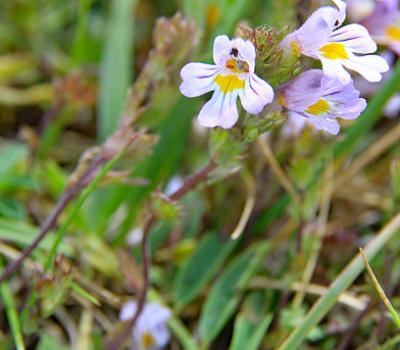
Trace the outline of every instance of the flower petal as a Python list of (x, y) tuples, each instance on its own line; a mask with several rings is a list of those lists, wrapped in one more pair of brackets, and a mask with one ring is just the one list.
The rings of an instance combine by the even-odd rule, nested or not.
[(334, 119), (327, 118), (318, 116), (308, 115), (309, 120), (317, 129), (326, 131), (334, 135), (338, 134), (340, 130), (340, 124)]
[(131, 319), (135, 315), (137, 306), (137, 303), (134, 301), (132, 300), (127, 302), (122, 306), (119, 317), (122, 321)]
[(358, 98), (353, 104), (342, 109), (342, 110), (338, 116), (339, 117), (348, 120), (353, 120), (357, 118), (364, 111), (367, 106), (367, 104), (366, 100), (362, 98)]
[(246, 80), (244, 89), (239, 92), (240, 99), (244, 109), (248, 112), (252, 114), (257, 114), (261, 112), (267, 104), (271, 103), (274, 97), (274, 93), (272, 87), (266, 82), (254, 74), (250, 74)]
[(301, 53), (308, 56), (314, 57), (314, 53), (323, 45), (328, 42), (328, 39), (333, 29), (339, 15), (339, 11), (331, 7), (323, 7), (314, 12), (298, 30), (288, 35), (283, 41), (281, 45), (285, 46), (290, 45), (291, 41), (296, 41), (301, 49)]
[(284, 95), (286, 106), (288, 109), (296, 111), (302, 111), (319, 100), (323, 93), (323, 84), (324, 74), (321, 70), (313, 69), (304, 72), (281, 87), (280, 92)]
[(339, 42), (345, 45), (349, 49), (353, 52), (358, 53), (372, 53), (377, 50), (377, 46), (373, 39), (370, 36), (366, 28), (358, 24), (351, 24), (340, 28), (332, 33), (329, 40), (332, 42)]
[(181, 84), (179, 88), (180, 91), (184, 96), (189, 97), (197, 97), (214, 90), (215, 89), (215, 85), (214, 80), (215, 75), (212, 75), (212, 76), (205, 78), (194, 79), (184, 80)]
[(146, 303), (145, 307), (141, 316), (145, 319), (146, 319), (146, 323), (150, 326), (154, 327), (161, 323), (165, 323), (171, 316), (171, 311), (167, 308), (157, 303), (151, 302), (153, 303)]
[(400, 94), (396, 94), (392, 96), (386, 104), (384, 108), (384, 113), (387, 117), (392, 118), (394, 118), (398, 116), (400, 111)]
[(247, 62), (249, 66), (249, 70), (251, 74), (252, 72), (253, 74), (255, 65), (256, 51), (254, 45), (252, 44), (250, 40), (244, 40), (240, 38), (236, 38), (231, 41), (231, 47), (235, 47), (238, 49), (239, 53), (239, 58)]
[(382, 78), (382, 74), (390, 69), (388, 64), (381, 56), (375, 55), (370, 55), (358, 56), (350, 54), (348, 60), (343, 61), (344, 66), (359, 73), (367, 80), (371, 82), (379, 82)]
[(339, 14), (338, 21), (339, 21), (338, 25), (340, 25), (345, 21), (346, 17), (346, 9), (347, 5), (344, 1), (340, 0), (333, 0), (333, 1), (338, 8), (339, 10)]
[(181, 75), (183, 80), (179, 88), (182, 94), (187, 97), (196, 97), (204, 94), (211, 91), (215, 88), (214, 80), (220, 69), (219, 66), (200, 63), (188, 63), (181, 71)]
[(238, 119), (238, 113), (236, 103), (238, 91), (234, 91), (226, 94), (224, 94), (219, 91), (215, 91), (212, 97), (202, 108), (198, 116), (198, 120), (201, 125), (205, 127), (214, 127), (219, 126), (226, 129), (230, 128), (234, 126)]
[(213, 51), (213, 57), (215, 64), (220, 65), (220, 66), (225, 64), (226, 59), (229, 54), (231, 50), (231, 42), (227, 35), (220, 35), (215, 38), (214, 42)]
[(398, 42), (394, 42), (396, 43), (391, 43), (390, 45), (390, 49), (398, 55), (400, 56), (400, 43)]
[(303, 129), (310, 123), (309, 118), (307, 118), (302, 115), (295, 112), (289, 111), (288, 116), (288, 118), (286, 122), (282, 127), (281, 131), (284, 138), (287, 138), (291, 136), (296, 136), (300, 135)]
[(196, 78), (201, 78), (209, 76), (215, 73), (220, 67), (217, 66), (212, 64), (208, 64), (196, 62), (192, 63), (188, 63), (181, 69), (180, 73), (182, 80), (186, 80)]
[(324, 73), (329, 77), (339, 79), (342, 84), (346, 84), (350, 82), (352, 79), (350, 74), (346, 71), (342, 65), (341, 61), (337, 60), (332, 60), (321, 57), (321, 61), (323, 68)]

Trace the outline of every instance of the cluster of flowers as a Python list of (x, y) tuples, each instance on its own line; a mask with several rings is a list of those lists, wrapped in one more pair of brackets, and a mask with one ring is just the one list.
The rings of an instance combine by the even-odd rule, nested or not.
[[(215, 64), (189, 63), (181, 71), (182, 83), (180, 87), (182, 94), (188, 97), (195, 97), (214, 91), (211, 99), (202, 108), (198, 117), (200, 124), (206, 127), (232, 128), (238, 120), (237, 99), (239, 97), (243, 107), (249, 114), (260, 114), (266, 106), (275, 100), (278, 105), (289, 111), (290, 121), (296, 126), (303, 125), (302, 121), (309, 121), (318, 129), (327, 131), (336, 135), (341, 127), (335, 118), (356, 119), (366, 107), (366, 103), (354, 86), (351, 76), (346, 69), (356, 71), (369, 82), (378, 82), (389, 69), (387, 62), (381, 56), (369, 55), (377, 50), (376, 42), (388, 46), (391, 50), (400, 55), (400, 12), (398, 8), (398, 0), (379, 0), (374, 3), (369, 0), (348, 0), (347, 4), (340, 0), (333, 0), (337, 7), (323, 7), (314, 12), (306, 22), (297, 30), (285, 37), (280, 44), (281, 49), (292, 55), (304, 55), (321, 61), (322, 69), (311, 69), (302, 73), (292, 80), (279, 87), (275, 93), (270, 85), (255, 74), (256, 49), (250, 41), (239, 38), (231, 40), (226, 36), (219, 36), (214, 40), (213, 57)], [(165, 347), (171, 337), (166, 324), (172, 315), (170, 310), (159, 304), (152, 302), (146, 304), (132, 332), (133, 348), (140, 350), (156, 350)], [(137, 306), (136, 301), (129, 301), (122, 307), (120, 320), (128, 320), (134, 316)], [(346, 18), (346, 8), (353, 20), (360, 23), (341, 26)], [(172, 188), (178, 184), (171, 184), (171, 189), (167, 189), (167, 193), (174, 192)], [(135, 231), (136, 236), (142, 233), (140, 229)]]
[(387, 62), (380, 56), (370, 54), (377, 50), (377, 46), (366, 28), (360, 24), (341, 26), (346, 18), (346, 2), (339, 0), (334, 0), (336, 7), (328, 6), (322, 7), (315, 11), (299, 29), (287, 35), (280, 44), (280, 48), (288, 54), (297, 56), (304, 55), (321, 61), (323, 70), (313, 69), (305, 71), (295, 78), (279, 87), (275, 93), (271, 86), (255, 74), (256, 49), (251, 41), (238, 38), (231, 40), (225, 35), (219, 36), (214, 40), (213, 57), (215, 64), (189, 63), (181, 71), (182, 82), (180, 92), (187, 97), (195, 97), (214, 91), (212, 97), (202, 108), (198, 116), (199, 123), (205, 127), (232, 128), (238, 120), (237, 97), (239, 97), (243, 107), (249, 114), (259, 114), (266, 106), (274, 101), (274, 94), (276, 103), (290, 112), (292, 116), (305, 118), (318, 129), (337, 135), (341, 127), (336, 118), (356, 119), (366, 107), (366, 101), (359, 97), (360, 93), (355, 89), (351, 76), (347, 69), (357, 72), (370, 82), (380, 82), (383, 73), (389, 70)]

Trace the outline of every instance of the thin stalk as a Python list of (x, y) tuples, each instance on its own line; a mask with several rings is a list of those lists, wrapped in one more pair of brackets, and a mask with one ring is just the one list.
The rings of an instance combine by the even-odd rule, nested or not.
[(246, 185), (247, 193), (246, 197), (246, 201), (241, 215), (238, 223), (231, 235), (232, 240), (238, 239), (241, 235), (247, 224), (255, 204), (256, 190), (256, 186), (255, 181), (252, 175), (246, 171), (247, 172), (243, 172), (242, 177)]
[(4, 305), (5, 305), (7, 317), (9, 322), (10, 327), (13, 339), (17, 350), (25, 350), (25, 346), (23, 340), (23, 336), (21, 332), (21, 327), (19, 322), (17, 310), (14, 301), (12, 293), (8, 283), (4, 283), (0, 285), (0, 291)]
[(266, 142), (259, 136), (257, 143), (266, 161), (270, 166), (272, 171), (281, 185), (293, 199), (296, 205), (300, 205), (301, 197), (290, 180), (288, 176), (287, 176), (277, 160), (270, 147), (267, 142)]
[(399, 142), (400, 138), (400, 124), (396, 126), (381, 137), (374, 143), (363, 153), (356, 159), (352, 163), (346, 171), (340, 173), (335, 180), (334, 187), (335, 192), (340, 189), (357, 174), (358, 171), (375, 159), (393, 145)]
[[(326, 230), (326, 224), (328, 220), (333, 184), (333, 167), (330, 161), (329, 164), (325, 171), (324, 178), (322, 182), (323, 186), (320, 201), (320, 213), (317, 222), (316, 232), (309, 257), (302, 277), (301, 282), (305, 287), (310, 283), (318, 260)], [(295, 308), (299, 307), (302, 303), (305, 295), (305, 291), (298, 291), (295, 296), (293, 301), (293, 305)]]
[(375, 288), (386, 307), (391, 315), (398, 328), (400, 329), (400, 317), (388, 298), (385, 293), (368, 262), (368, 260), (362, 248), (360, 248), (360, 252), (363, 259), (364, 264)]

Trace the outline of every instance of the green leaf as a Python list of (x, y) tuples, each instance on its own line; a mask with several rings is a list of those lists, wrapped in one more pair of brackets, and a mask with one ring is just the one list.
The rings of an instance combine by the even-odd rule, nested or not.
[(37, 190), (38, 187), (38, 183), (33, 179), (29, 176), (18, 175), (14, 174), (6, 174), (4, 175), (0, 175), (0, 189), (5, 190), (25, 190), (32, 191)]
[(39, 346), (38, 344), (38, 350), (55, 350), (53, 349), (62, 350), (66, 350), (70, 349), (70, 347), (61, 343), (60, 342), (58, 338), (53, 335), (45, 333), (41, 334)]
[(111, 2), (111, 17), (108, 24), (108, 30), (103, 57), (101, 64), (100, 71), (99, 106), (99, 136), (102, 141), (115, 130), (118, 123), (120, 114), (127, 95), (127, 90), (130, 84), (132, 67), (133, 30), (134, 26), (134, 10), (137, 0), (119, 0)]
[(40, 164), (36, 176), (37, 181), (41, 182), (41, 187), (45, 188), (52, 195), (56, 198), (60, 196), (64, 190), (66, 186), (68, 181), (68, 177), (61, 167), (53, 160), (49, 160)]
[(241, 290), (245, 288), (250, 279), (257, 271), (260, 265), (261, 260), (269, 250), (270, 246), (266, 243), (261, 244), (259, 243), (247, 249), (247, 250), (233, 260), (222, 275), (217, 281), (212, 288), (201, 312), (199, 324), (199, 335), (205, 347), (218, 335), (235, 311), (242, 296)]
[(14, 299), (13, 292), (10, 287), (8, 283), (2, 283), (0, 287), (0, 293), (2, 298), (2, 302), (5, 306), (7, 317), (14, 342), (15, 345), (18, 350), (25, 350), (25, 347), (21, 330), (21, 326), (19, 322), (16, 304)]
[(71, 51), (71, 57), (74, 64), (79, 64), (91, 62), (95, 61), (98, 51), (98, 44), (96, 40), (90, 34), (91, 25), (93, 25), (91, 18), (91, 3), (93, 3), (93, 0), (80, 0), (79, 3), (77, 24), (75, 29), (74, 38)]
[(174, 290), (174, 298), (178, 309), (187, 304), (197, 297), (218, 271), (228, 256), (236, 245), (237, 241), (222, 242), (215, 233), (210, 233), (203, 237), (196, 251), (183, 267), (180, 270), (175, 281)]
[(266, 313), (265, 310), (264, 295), (259, 292), (255, 292), (247, 296), (241, 311), (238, 315), (235, 320), (233, 337), (229, 350), (240, 350), (244, 349), (249, 350), (255, 350), (259, 349), (260, 345), (269, 325), (270, 325), (273, 317), (273, 313)]
[(10, 143), (5, 145), (1, 145), (0, 160), (1, 167), (0, 168), (0, 175), (7, 174), (11, 172), (13, 168), (25, 159), (28, 153), (28, 149), (25, 145), (16, 143)]
[(0, 198), (0, 215), (4, 216), (11, 219), (23, 221), (26, 217), (26, 212), (24, 206), (16, 200), (13, 198), (7, 197), (5, 198)]
[[(0, 239), (9, 241), (24, 247), (30, 244), (31, 242), (36, 236), (38, 232), (38, 228), (19, 221), (10, 220), (0, 217)], [(54, 240), (53, 236), (49, 235), (41, 242), (40, 247), (48, 249), (52, 244)], [(71, 247), (66, 243), (64, 241), (60, 249), (64, 254), (71, 255), (72, 251)]]

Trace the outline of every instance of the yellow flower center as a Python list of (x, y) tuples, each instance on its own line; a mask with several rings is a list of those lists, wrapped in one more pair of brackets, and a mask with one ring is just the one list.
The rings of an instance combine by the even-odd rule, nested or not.
[(143, 333), (141, 338), (142, 344), (145, 349), (149, 348), (155, 345), (155, 340), (152, 334), (146, 332), (144, 333)]
[(400, 41), (400, 27), (396, 26), (387, 26), (385, 30), (386, 34), (390, 40), (395, 41)]
[(343, 44), (337, 43), (330, 43), (321, 47), (319, 50), (323, 56), (329, 59), (335, 60), (338, 59), (346, 59), (349, 57), (345, 47)]
[(305, 111), (307, 113), (314, 115), (320, 115), (325, 113), (329, 111), (330, 110), (330, 106), (328, 102), (324, 99), (320, 99), (314, 104), (308, 107)]
[(245, 85), (245, 81), (243, 79), (239, 79), (236, 75), (217, 75), (214, 81), (218, 86), (222, 92), (226, 94), (239, 89), (243, 89)]
[(282, 106), (287, 108), (287, 102), (283, 94), (281, 92), (277, 97), (277, 103)]
[(247, 62), (233, 58), (230, 58), (230, 59), (226, 61), (225, 66), (233, 72), (238, 73), (248, 73), (249, 71), (249, 67), (247, 63)]
[(301, 49), (299, 45), (296, 41), (292, 40), (294, 41), (291, 41), (291, 46), (293, 55), (297, 57), (300, 57), (301, 55)]

